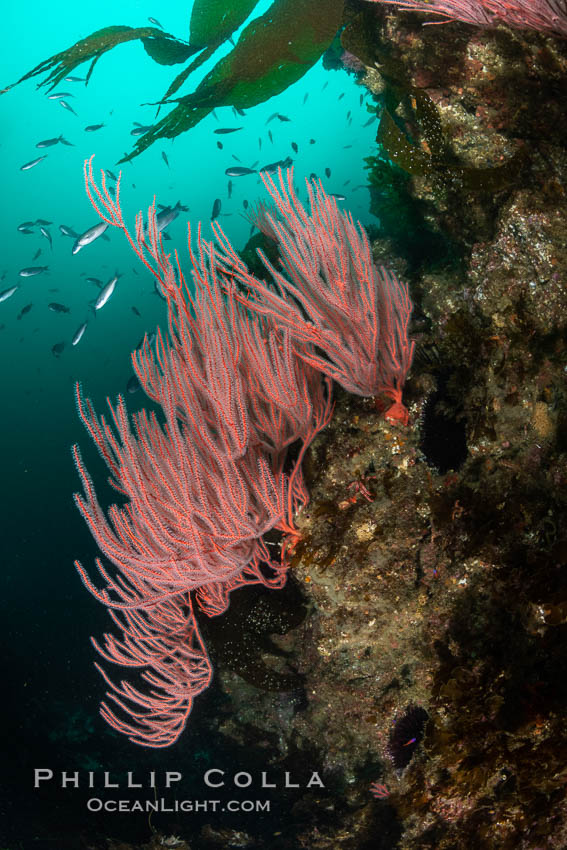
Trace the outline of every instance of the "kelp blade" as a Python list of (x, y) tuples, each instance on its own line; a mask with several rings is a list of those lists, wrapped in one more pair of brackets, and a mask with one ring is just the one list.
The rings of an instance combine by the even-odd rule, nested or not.
[(168, 98), (175, 94), (191, 74), (209, 59), (216, 50), (240, 27), (257, 4), (257, 0), (195, 0), (192, 12), (190, 28), (190, 45), (194, 51), (202, 50), (201, 54), (178, 75), (169, 86), (160, 104), (166, 102)]
[(257, 4), (259, 0), (195, 0), (191, 15), (189, 44), (196, 49), (200, 49), (215, 43), (219, 44), (228, 38), (241, 26)]
[(239, 108), (250, 108), (280, 93), (301, 78), (320, 57), (332, 41), (342, 22), (343, 0), (275, 0), (265, 14), (251, 21), (242, 33), (234, 49), (217, 63), (193, 93), (177, 100), (178, 105), (146, 134), (136, 140), (134, 151), (121, 161), (129, 160), (138, 155), (159, 138), (173, 138), (196, 125), (209, 111), (219, 106), (235, 106)]
[[(50, 85), (52, 89), (79, 66), (85, 62), (91, 60), (95, 62), (104, 54), (118, 45), (137, 39), (146, 40), (151, 39), (154, 45), (161, 41), (167, 41), (170, 49), (173, 42), (180, 43), (171, 35), (153, 27), (132, 28), (127, 26), (117, 25), (101, 29), (82, 39), (70, 47), (42, 62), (19, 79), (14, 85), (18, 84), (41, 74), (49, 72), (48, 77), (38, 84), (38, 88)], [(87, 81), (92, 71), (91, 66)], [(186, 57), (178, 61), (185, 61)]]
[(152, 59), (159, 64), (168, 66), (184, 62), (199, 49), (191, 46), (173, 37), (166, 33), (162, 33), (160, 37), (144, 37), (141, 39), (145, 50)]

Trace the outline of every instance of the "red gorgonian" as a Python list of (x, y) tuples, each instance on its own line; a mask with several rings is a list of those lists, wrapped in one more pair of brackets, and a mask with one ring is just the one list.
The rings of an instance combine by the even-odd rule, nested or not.
[[(183, 731), (195, 697), (208, 686), (213, 672), (195, 614), (196, 606), (210, 617), (226, 611), (231, 591), (254, 582), (278, 589), (285, 584), (289, 550), (299, 538), (293, 514), (309, 500), (300, 465), (307, 447), (331, 416), (331, 378), (360, 395), (385, 394), (392, 402), (388, 418), (407, 423), (407, 413), (400, 397), (414, 347), (407, 336), (411, 305), (407, 288), (392, 274), (373, 266), (367, 237), (321, 188), (310, 188), (311, 214), (306, 213), (292, 190), (292, 173), (279, 174), (279, 189), (271, 178), (261, 176), (278, 209), (277, 216), (266, 213), (278, 242), (285, 276), (264, 260), (278, 291), (252, 277), (217, 224), (217, 244), (205, 241), (199, 227), (195, 247), (189, 239), (191, 281), (185, 277), (176, 251), (173, 260), (165, 253), (152, 204), (146, 226), (140, 213), (132, 236), (123, 220), (118, 180), (114, 200), (107, 190), (103, 171), (101, 188), (94, 179), (91, 160), (84, 165), (88, 196), (102, 220), (123, 231), (135, 253), (154, 276), (168, 304), (168, 333), (158, 331), (153, 348), (147, 340), (131, 357), (141, 387), (162, 409), (164, 422), (143, 410), (129, 417), (123, 397), (110, 407), (110, 420), (98, 415), (77, 384), (77, 403), (80, 416), (108, 468), (110, 484), (126, 501), (103, 512), (77, 446), (72, 451), (84, 490), (74, 498), (110, 568), (99, 558), (95, 561), (104, 586), (98, 587), (80, 563), (75, 563), (86, 588), (106, 606), (122, 637), (108, 633), (95, 647), (104, 660), (139, 672), (138, 685), (123, 679), (117, 685), (97, 663), (109, 689), (100, 711), (110, 725), (136, 743), (157, 748), (171, 745)], [(280, 557), (271, 557), (264, 534), (277, 529), (283, 534)], [(299, 446), (293, 463), (284, 464), (291, 444)]]

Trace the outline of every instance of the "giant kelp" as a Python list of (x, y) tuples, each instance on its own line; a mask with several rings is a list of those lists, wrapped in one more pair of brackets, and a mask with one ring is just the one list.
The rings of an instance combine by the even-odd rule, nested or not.
[(15, 85), (42, 74), (48, 75), (37, 87), (49, 86), (50, 90), (85, 61), (92, 61), (85, 79), (88, 84), (97, 61), (108, 51), (125, 42), (140, 39), (148, 55), (160, 65), (182, 64), (198, 51), (202, 51), (173, 81), (158, 106), (172, 102), (178, 104), (148, 132), (136, 140), (135, 148), (125, 159), (132, 159), (160, 138), (173, 138), (193, 127), (217, 106), (252, 107), (283, 91), (298, 80), (315, 63), (330, 44), (341, 24), (344, 0), (275, 0), (266, 12), (249, 23), (231, 52), (221, 59), (191, 94), (173, 101), (169, 99), (187, 79), (189, 75), (239, 28), (256, 5), (257, 0), (195, 0), (190, 23), (190, 40), (186, 42), (155, 27), (110, 26), (97, 31), (39, 64), (19, 79)]
[(80, 40), (70, 47), (44, 60), (24, 75), (15, 83), (4, 89), (3, 93), (16, 85), (41, 74), (48, 73), (47, 77), (38, 84), (38, 88), (49, 86), (49, 92), (79, 66), (85, 62), (91, 60), (91, 65), (87, 73), (85, 83), (88, 84), (96, 63), (104, 54), (118, 45), (131, 41), (140, 39), (149, 55), (160, 64), (172, 64), (186, 60), (193, 51), (188, 45), (178, 40), (173, 36), (155, 27), (144, 27), (136, 28), (120, 25), (103, 28)]
[(276, 0), (266, 13), (253, 21), (245, 28), (233, 50), (220, 60), (192, 94), (175, 100), (177, 106), (147, 133), (137, 139), (134, 151), (124, 159), (132, 159), (159, 138), (172, 138), (194, 126), (216, 106), (252, 107), (283, 91), (302, 77), (318, 59), (331, 42), (341, 23), (343, 0)]
[(202, 51), (198, 57), (192, 62), (174, 79), (164, 96), (164, 100), (176, 92), (192, 72), (209, 59), (212, 54), (241, 26), (255, 7), (257, 0), (204, 0), (195, 0), (192, 11), (190, 25), (190, 38), (189, 43), (195, 51)]

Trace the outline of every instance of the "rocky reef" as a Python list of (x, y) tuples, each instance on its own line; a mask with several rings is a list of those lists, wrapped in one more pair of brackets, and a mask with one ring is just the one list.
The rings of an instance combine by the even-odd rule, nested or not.
[[(286, 846), (317, 848), (560, 848), (567, 844), (565, 703), (567, 618), (566, 555), (567, 451), (566, 336), (567, 311), (566, 98), (567, 44), (537, 33), (452, 24), (423, 28), (421, 16), (357, 6), (343, 35), (343, 46), (365, 67), (356, 69), (360, 84), (374, 92), (381, 117), (378, 153), (368, 160), (372, 207), (381, 224), (373, 233), (375, 261), (386, 262), (409, 281), (415, 304), (413, 331), (419, 345), (405, 393), (412, 420), (408, 429), (386, 424), (372, 403), (339, 393), (332, 423), (312, 446), (307, 466), (312, 500), (299, 519), (304, 538), (293, 556), (292, 581), (299, 585), (308, 611), (300, 625), (278, 640), (302, 678), (305, 700), (290, 700), (286, 712), (272, 694), (230, 688), (239, 710), (224, 729), (242, 739), (242, 723), (275, 741), (283, 760), (309, 752), (333, 787), (327, 793), (304, 797), (288, 815), (298, 826)], [(375, 799), (368, 789), (374, 781), (385, 788)], [(393, 750), (411, 747), (409, 760)], [(396, 727), (406, 723), (394, 746)]]

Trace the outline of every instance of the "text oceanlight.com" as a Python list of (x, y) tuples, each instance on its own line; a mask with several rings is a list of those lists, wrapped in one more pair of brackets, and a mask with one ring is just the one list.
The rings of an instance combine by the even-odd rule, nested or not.
[(270, 811), (270, 800), (231, 800), (222, 802), (218, 800), (168, 800), (161, 798), (154, 800), (119, 800), (115, 799), (105, 800), (98, 798), (90, 798), (87, 802), (87, 808), (89, 812), (126, 813), (198, 813), (233, 812), (254, 813)]

